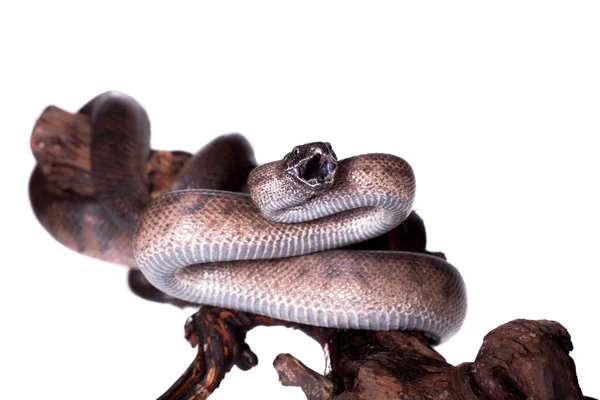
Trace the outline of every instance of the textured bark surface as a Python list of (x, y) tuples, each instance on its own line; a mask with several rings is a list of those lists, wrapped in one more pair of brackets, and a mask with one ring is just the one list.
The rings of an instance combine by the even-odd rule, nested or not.
[[(244, 341), (247, 331), (258, 325), (281, 325), (302, 330), (329, 351), (330, 372), (324, 376), (308, 368), (290, 354), (280, 354), (273, 363), (282, 384), (301, 387), (309, 400), (424, 399), (472, 400), (479, 399), (592, 399), (582, 395), (577, 380), (574, 361), (568, 356), (573, 347), (567, 330), (557, 322), (544, 320), (515, 320), (500, 326), (486, 335), (476, 359), (456, 366), (449, 365), (442, 356), (432, 349), (424, 336), (416, 332), (378, 332), (339, 330), (311, 327), (213, 307), (204, 307), (186, 322), (186, 337), (198, 351), (197, 357), (180, 379), (159, 399), (206, 399), (218, 386), (225, 373), (235, 365), (244, 371), (256, 365), (257, 359)], [(260, 396), (260, 389), (256, 388), (256, 396)]]
[[(309, 369), (290, 354), (280, 354), (274, 362), (282, 384), (301, 387), (308, 399), (461, 399), (592, 399), (582, 395), (578, 384), (574, 362), (569, 356), (572, 346), (568, 331), (557, 322), (542, 320), (515, 320), (500, 326), (486, 335), (475, 361), (452, 366), (433, 349), (422, 334), (414, 332), (376, 332), (327, 329), (296, 324), (232, 310), (204, 306), (185, 323), (185, 335), (190, 344), (198, 349), (197, 356), (181, 377), (160, 399), (206, 399), (217, 388), (227, 372), (234, 366), (246, 371), (257, 364), (257, 358), (245, 342), (246, 333), (255, 326), (281, 325), (301, 330), (321, 344), (329, 353), (330, 372), (325, 376)], [(95, 190), (92, 183), (90, 158), (91, 126), (87, 116), (67, 112), (52, 106), (45, 110), (36, 123), (31, 138), (31, 147), (37, 162), (33, 192), (60, 199), (94, 201)], [(426, 237), (424, 223), (414, 212), (401, 226), (384, 236), (351, 247), (356, 248), (426, 252)], [(146, 170), (149, 176), (151, 196), (156, 197), (168, 188), (190, 154), (185, 152), (151, 151)], [(177, 306), (190, 305), (165, 295), (152, 287), (136, 269), (131, 269), (129, 279), (130, 286), (135, 293), (148, 300), (171, 303)], [(260, 398), (260, 388), (247, 388), (251, 398)], [(443, 258), (443, 253), (429, 253)]]

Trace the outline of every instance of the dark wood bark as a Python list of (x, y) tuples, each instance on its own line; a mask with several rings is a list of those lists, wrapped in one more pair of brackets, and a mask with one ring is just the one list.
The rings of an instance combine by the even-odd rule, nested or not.
[[(257, 358), (245, 342), (246, 332), (257, 326), (281, 325), (301, 330), (321, 344), (329, 352), (330, 372), (325, 376), (311, 370), (289, 354), (280, 354), (273, 363), (282, 384), (301, 387), (309, 400), (326, 399), (449, 399), (584, 399), (578, 384), (574, 362), (568, 355), (573, 346), (567, 330), (556, 321), (515, 320), (500, 326), (485, 336), (475, 361), (452, 366), (430, 346), (423, 334), (415, 332), (376, 332), (326, 329), (281, 321), (251, 314), (213, 307), (204, 306), (185, 323), (185, 336), (192, 346), (198, 349), (195, 359), (176, 383), (161, 396), (161, 400), (207, 399), (234, 365), (245, 371), (257, 365)], [(90, 155), (91, 127), (87, 116), (67, 112), (54, 107), (48, 107), (39, 118), (32, 133), (31, 147), (43, 177), (43, 191), (50, 196), (78, 197), (93, 200), (95, 192), (91, 175)], [(415, 213), (401, 226), (384, 236), (352, 247), (426, 252), (426, 237), (423, 222)], [(185, 152), (152, 151), (146, 167), (151, 183), (151, 196), (156, 197), (166, 190), (190, 154)], [(151, 286), (139, 271), (132, 269), (129, 278), (130, 286), (135, 293), (147, 299), (182, 306), (188, 304), (165, 295)], [(247, 388), (256, 393), (253, 397), (260, 397), (259, 388)], [(429, 253), (443, 258), (443, 253)]]
[(203, 307), (186, 322), (186, 337), (198, 351), (196, 358), (179, 380), (159, 400), (192, 400), (206, 399), (218, 386), (225, 373), (235, 365), (244, 371), (256, 365), (257, 359), (244, 341), (246, 333), (255, 326), (281, 325), (302, 330), (329, 351), (330, 373), (324, 376), (308, 368), (290, 354), (280, 354), (273, 363), (282, 384), (301, 387), (309, 400), (442, 399), (472, 400), (503, 399), (592, 399), (582, 395), (577, 380), (574, 361), (568, 356), (573, 347), (567, 330), (557, 322), (544, 320), (515, 320), (500, 326), (485, 336), (480, 351), (474, 361), (452, 366), (430, 346), (425, 336), (417, 332), (379, 332), (340, 330), (312, 327), (214, 307)]

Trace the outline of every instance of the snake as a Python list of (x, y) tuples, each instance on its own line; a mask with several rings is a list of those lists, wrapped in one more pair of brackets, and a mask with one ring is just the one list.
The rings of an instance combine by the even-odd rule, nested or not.
[[(131, 99), (111, 92), (94, 99), (79, 111), (90, 117), (92, 128), (92, 172), (97, 201), (110, 220), (114, 231), (131, 238), (131, 254), (143, 276), (161, 292), (184, 301), (239, 310), (296, 323), (339, 329), (392, 330), (421, 331), (434, 343), (445, 342), (461, 328), (467, 312), (466, 288), (460, 272), (443, 258), (428, 254), (406, 251), (356, 250), (349, 247), (389, 232), (407, 220), (411, 214), (416, 193), (415, 174), (408, 162), (395, 155), (380, 153), (362, 154), (339, 160), (329, 142), (311, 142), (296, 146), (281, 159), (256, 166), (248, 142), (240, 135), (230, 135), (218, 140), (187, 160), (169, 190), (152, 198), (149, 179), (143, 174), (150, 155), (148, 118), (141, 106)], [(227, 186), (220, 178), (208, 178), (236, 170), (249, 169), (246, 182)], [(48, 214), (38, 211), (38, 219)]]

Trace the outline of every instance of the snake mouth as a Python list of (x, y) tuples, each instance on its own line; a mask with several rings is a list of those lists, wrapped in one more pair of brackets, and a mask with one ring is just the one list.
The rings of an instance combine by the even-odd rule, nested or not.
[[(337, 161), (335, 155), (331, 149), (331, 146), (327, 143), (314, 143), (306, 149), (302, 149), (302, 154), (296, 147), (292, 153), (301, 159), (285, 170), (305, 184), (310, 186), (314, 189), (327, 189), (332, 185), (337, 167)], [(302, 155), (305, 157), (300, 158)]]

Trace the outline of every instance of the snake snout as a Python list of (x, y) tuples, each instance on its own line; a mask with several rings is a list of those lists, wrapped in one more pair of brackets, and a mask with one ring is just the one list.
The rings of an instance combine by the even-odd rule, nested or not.
[(312, 191), (320, 191), (329, 189), (333, 183), (337, 166), (337, 158), (329, 143), (323, 142), (315, 142), (296, 147), (285, 157), (284, 162), (287, 166), (286, 171), (298, 179), (304, 184), (310, 186)]
[(333, 182), (337, 166), (337, 161), (328, 155), (322, 155), (318, 153), (314, 153), (316, 154), (304, 160), (295, 167), (288, 170), (306, 183), (315, 189), (320, 189), (322, 185), (329, 187)]

